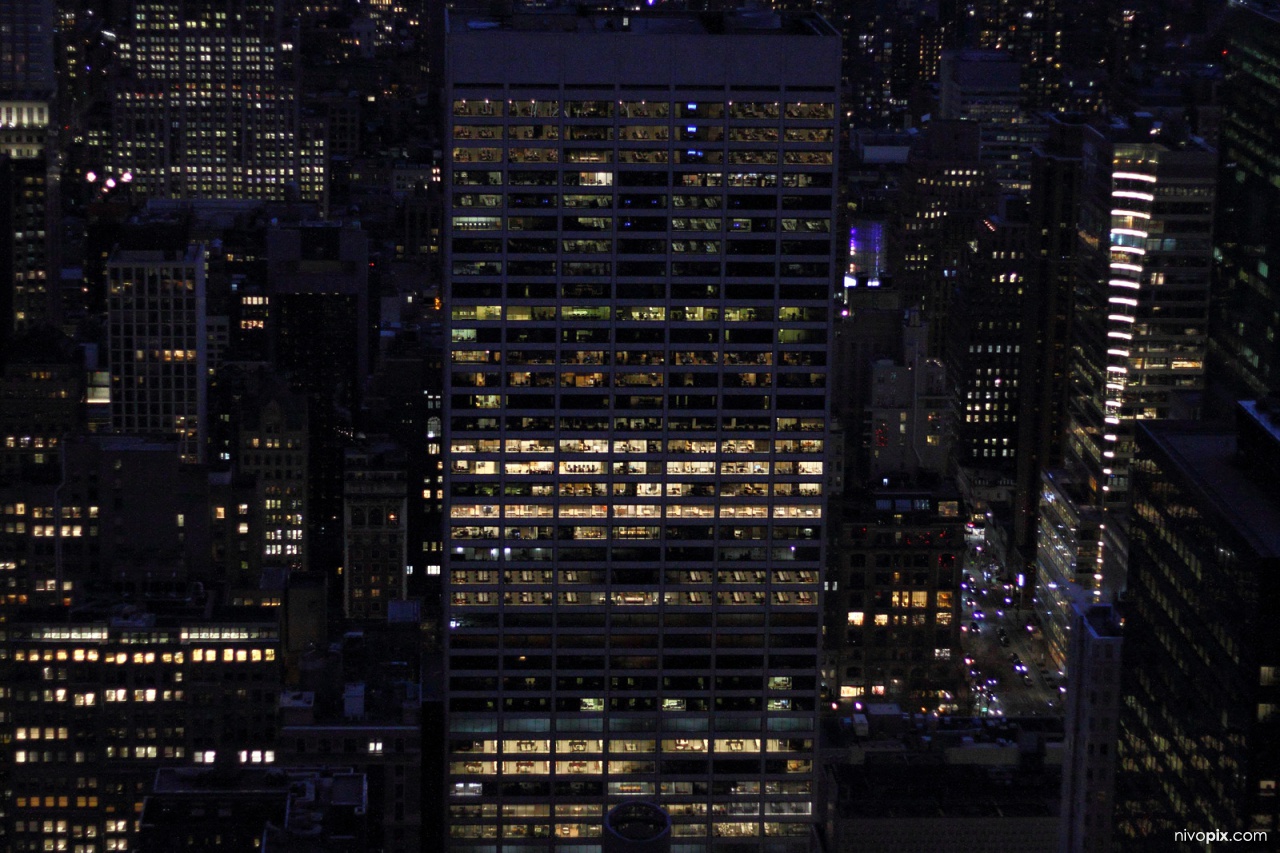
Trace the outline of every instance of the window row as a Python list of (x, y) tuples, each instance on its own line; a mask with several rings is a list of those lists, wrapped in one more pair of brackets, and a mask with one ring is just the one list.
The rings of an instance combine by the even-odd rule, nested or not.
[(631, 118), (665, 118), (673, 116), (684, 119), (773, 119), (829, 120), (834, 118), (834, 104), (822, 102), (734, 101), (727, 103), (717, 101), (685, 101), (673, 104), (663, 100), (630, 100), (535, 98), (534, 99), (458, 98), (452, 101), (452, 114), (457, 117), (485, 117), (506, 116), (520, 118), (556, 118), (561, 116), (580, 119)]
[(631, 454), (642, 453), (683, 453), (707, 454), (721, 452), (735, 454), (767, 453), (771, 450), (780, 453), (821, 453), (825, 447), (822, 439), (782, 439), (771, 441), (763, 439), (728, 439), (723, 441), (709, 440), (673, 439), (665, 441), (638, 439), (613, 440), (576, 438), (558, 440), (543, 438), (522, 439), (457, 439), (450, 442), (449, 453), (492, 453), (496, 452), (519, 453), (548, 453), (555, 452)]
[[(611, 474), (624, 476), (637, 475), (683, 475), (708, 476), (731, 474), (821, 476), (824, 472), (824, 465), (822, 461), (777, 462), (772, 464), (766, 460), (738, 461), (670, 461), (664, 462), (643, 460), (619, 462), (563, 460), (542, 462), (523, 460), (486, 460), (454, 462), (454, 473), (497, 473), (497, 464), (501, 461), (505, 472), (511, 474)], [(481, 514), (478, 508), (458, 505), (452, 509), (454, 517)], [(473, 467), (485, 461), (494, 467), (481, 470)], [(647, 493), (657, 494), (656, 483)], [(457, 468), (459, 464), (472, 466), (464, 470)]]
[[(570, 569), (558, 570), (525, 568), (499, 571), (487, 569), (464, 569), (452, 571), (449, 579), (451, 584), (465, 586), (477, 585), (520, 584), (603, 585), (607, 583), (640, 583), (652, 586), (659, 584), (658, 570), (641, 570), (642, 575), (631, 569), (616, 568), (607, 572), (602, 569)], [(762, 584), (813, 585), (818, 582), (818, 573), (812, 569), (795, 570), (773, 568), (767, 571), (763, 569), (740, 569), (711, 571), (705, 570), (664, 570), (661, 581), (668, 585), (709, 585), (714, 581), (721, 584)], [(721, 553), (729, 560), (749, 558), (762, 561), (766, 553), (765, 548), (737, 549), (722, 547)], [(816, 546), (793, 548), (773, 548), (770, 553), (777, 555), (801, 552), (804, 558), (817, 559)]]
[[(557, 124), (508, 125), (496, 124), (457, 124), (452, 127), (453, 140), (513, 140), (533, 142), (592, 141), (664, 142), (672, 139), (672, 129), (667, 123), (621, 124), (616, 131), (612, 125), (566, 125), (563, 129)], [(834, 138), (834, 130), (828, 127), (787, 127), (780, 133), (776, 126), (730, 125), (727, 130), (722, 124), (680, 125), (674, 127), (674, 139), (681, 141), (776, 142), (780, 140), (792, 143), (830, 143)]]
[[(537, 170), (506, 170), (492, 168), (476, 169), (454, 169), (452, 183), (456, 186), (555, 186), (561, 183), (565, 186), (619, 187), (666, 187), (670, 185), (681, 187), (776, 188), (831, 188), (834, 179), (829, 171), (800, 172), (779, 174), (776, 170), (729, 172), (702, 170), (673, 173), (659, 170), (619, 170), (562, 171), (553, 169)], [(500, 148), (468, 149), (468, 156), (479, 157), (479, 150), (488, 150), (492, 166), (499, 166)], [(823, 193), (814, 195), (823, 207), (830, 205), (830, 196)]]

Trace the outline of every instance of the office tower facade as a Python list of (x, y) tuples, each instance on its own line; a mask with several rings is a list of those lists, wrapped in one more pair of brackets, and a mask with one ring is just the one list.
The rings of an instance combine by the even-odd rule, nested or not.
[(350, 430), (351, 413), (358, 410), (369, 369), (369, 253), (367, 235), (357, 226), (335, 224), (272, 229), (267, 236), (267, 270), (269, 315), (262, 321), (269, 326), (272, 357), (276, 368), (288, 378), (290, 389), (307, 396), (309, 429), (307, 502), (311, 518), (306, 522), (310, 570), (328, 574), (336, 571), (342, 551), (343, 450)]
[(972, 43), (981, 48), (1010, 55), (1020, 68), (1024, 103), (1032, 109), (1047, 109), (1056, 106), (1063, 75), (1061, 67), (1065, 27), (1065, 17), (1059, 0), (980, 0), (971, 7), (964, 7), (977, 14), (958, 21), (961, 28), (967, 29)]
[(899, 226), (891, 231), (891, 262), (897, 286), (903, 290), (910, 307), (922, 309), (930, 328), (929, 355), (943, 357), (950, 336), (949, 313), (962, 262), (967, 257), (981, 221), (993, 208), (994, 196), (988, 165), (981, 160), (981, 128), (978, 123), (960, 120), (936, 120), (916, 139), (909, 155)]
[(422, 602), (431, 621), (439, 620), (444, 489), (444, 459), (441, 442), (442, 369), (444, 348), (439, 326), (429, 335), (424, 333), (427, 319), (418, 320), (418, 330), (396, 338), (382, 355), (366, 396), (366, 408), (369, 428), (384, 431), (406, 449), (408, 468), (407, 549), (408, 597)]
[[(49, 324), (56, 315), (56, 299), (49, 286), (50, 259), (47, 214), (49, 171), (45, 161), (44, 144), (29, 148), (24, 144), (21, 148), (35, 152), (30, 157), (0, 150), (0, 256), (0, 318), (5, 326), (0, 331), (0, 351), (8, 351), (13, 338), (24, 331)], [(35, 109), (47, 115), (47, 107), (41, 105)], [(47, 123), (46, 115), (32, 121)], [(0, 117), (0, 125), (9, 120)], [(39, 135), (43, 137), (45, 130), (41, 127)]]
[[(1214, 203), (1213, 152), (1194, 140), (1162, 137), (1137, 123), (1113, 127), (1108, 135), (1087, 130), (1081, 159), (1079, 220), (1079, 280), (1074, 302), (1063, 464), (1076, 488), (1059, 496), (1075, 503), (1062, 517), (1087, 518), (1099, 511), (1097, 550), (1081, 546), (1096, 562), (1092, 575), (1086, 564), (1076, 561), (1071, 578), (1055, 574), (1054, 544), (1042, 538), (1037, 544), (1039, 570), (1038, 591), (1047, 614), (1059, 613), (1067, 626), (1071, 603), (1082, 592), (1097, 602), (1111, 601), (1124, 586), (1133, 438), (1138, 422), (1197, 414), (1204, 386), (1211, 268), (1211, 229)], [(1040, 530), (1045, 530), (1048, 493), (1042, 491)], [(1051, 650), (1056, 658), (1066, 656), (1066, 637)]]
[(1211, 264), (1211, 233), (1214, 195), (1213, 152), (1196, 143), (1129, 142), (1139, 132), (1106, 142), (1096, 136), (1085, 140), (1081, 213), (1084, 287), (1077, 300), (1070, 378), (1073, 396), (1067, 414), (1067, 455), (1088, 472), (1094, 504), (1104, 508), (1122, 507), (1128, 503), (1127, 460), (1132, 457), (1133, 422), (1194, 413), (1203, 387)]
[(244, 401), (239, 436), (238, 472), (254, 478), (262, 521), (261, 557), (263, 565), (282, 567), (290, 573), (307, 570), (306, 535), (307, 505), (308, 408), (305, 398), (291, 392), (280, 383), (264, 377), (258, 393)]
[(112, 428), (124, 434), (175, 438), (183, 462), (195, 463), (204, 461), (207, 406), (205, 252), (203, 245), (193, 244), (181, 250), (116, 250), (108, 261), (108, 343), (111, 384)]
[(57, 316), (57, 303), (51, 285), (54, 251), (49, 200), (56, 197), (56, 174), (48, 153), (55, 82), (52, 54), (53, 34), (53, 0), (15, 0), (0, 9), (0, 359), (14, 333), (53, 322)]
[(408, 507), (407, 456), (396, 443), (385, 440), (368, 441), (346, 451), (344, 469), (344, 526), (343, 598), (344, 614), (351, 619), (384, 619), (394, 601), (404, 600), (407, 593), (407, 549)]
[(941, 476), (947, 467), (952, 445), (951, 414), (946, 369), (942, 362), (927, 355), (929, 328), (917, 311), (909, 311), (901, 324), (902, 354), (898, 360), (878, 359), (871, 368), (869, 396), (861, 418), (870, 428), (862, 440), (867, 448), (866, 472), (871, 482), (880, 482), (884, 477), (929, 479)]
[(57, 482), (61, 475), (61, 445), (65, 436), (78, 428), (82, 420), (80, 409), (84, 386), (84, 369), (64, 342), (33, 334), (10, 353), (9, 364), (0, 371), (0, 485), (24, 482)]
[(1027, 254), (1025, 271), (1017, 427), (1017, 468), (1013, 525), (1017, 565), (1031, 569), (1035, 563), (1041, 470), (1061, 467), (1063, 460), (1063, 428), (1068, 397), (1067, 377), (1074, 303), (1078, 237), (1076, 230), (1083, 127), (1048, 118), (1048, 139), (1033, 152), (1032, 186), (1028, 201)]
[(1145, 424), (1139, 437), (1134, 482), (1134, 517), (1122, 671), (1123, 699), (1119, 721), (1119, 762), (1116, 786), (1116, 842), (1126, 850), (1193, 850), (1204, 845), (1176, 844), (1175, 830), (1204, 826), (1268, 831), (1273, 842), (1280, 813), (1276, 795), (1280, 712), (1280, 626), (1277, 621), (1280, 508), (1274, 487), (1280, 467), (1280, 429), (1273, 406), (1241, 403), (1236, 427), (1177, 422)]
[(1230, 72), (1225, 84), (1220, 136), (1218, 227), (1215, 234), (1216, 274), (1211, 357), (1212, 379), (1226, 397), (1258, 398), (1280, 392), (1280, 347), (1277, 325), (1280, 314), (1280, 287), (1271, 279), (1270, 265), (1280, 266), (1280, 239), (1273, 224), (1280, 213), (1280, 189), (1270, 180), (1280, 169), (1280, 139), (1266, 105), (1280, 94), (1280, 15), (1275, 11), (1244, 3), (1231, 5), (1228, 31), (1230, 39), (1225, 61)]
[[(275, 565), (264, 571), (261, 543), (264, 538), (263, 512), (255, 480), (226, 472), (206, 472), (205, 479), (208, 485), (205, 507), (193, 518), (192, 532), (206, 544), (212, 559), (205, 583), (220, 593), (224, 601), (235, 606), (280, 606), (286, 574)], [(188, 535), (185, 516), (182, 534)], [(192, 471), (204, 473), (202, 466)]]
[(0, 74), (0, 92), (40, 92), (51, 96), (55, 87), (55, 75), (53, 57), (53, 0), (13, 0), (0, 11)]
[(11, 772), (4, 793), (6, 849), (33, 853), (47, 849), (106, 851), (133, 849), (137, 816), (148, 788), (159, 766), (224, 763), (234, 766), (274, 763), (275, 708), (279, 691), (278, 630), (272, 622), (214, 612), (211, 619), (201, 612), (161, 616), (143, 612), (136, 605), (111, 612), (82, 609), (69, 619), (63, 612), (46, 620), (19, 619), (6, 624), (2, 661), (5, 690), (0, 696), (4, 765)]
[(285, 23), (279, 0), (160, 0), (134, 0), (130, 27), (121, 35), (120, 58), (126, 74), (113, 99), (113, 169), (119, 175), (131, 172), (134, 190), (148, 197), (286, 199), (291, 189), (303, 200), (322, 201), (324, 196), (323, 135), (299, 117), (297, 96), (296, 37)]
[(1024, 206), (1015, 199), (1005, 197), (999, 213), (986, 217), (981, 223), (970, 258), (961, 272), (952, 318), (947, 367), (954, 395), (955, 436), (958, 465), (1007, 477), (1016, 470), (1023, 314), (1025, 291), (1027, 226)]
[(964, 541), (958, 496), (945, 489), (873, 488), (857, 500), (847, 501), (837, 534), (840, 556), (833, 561), (828, 574), (831, 590), (827, 595), (826, 678), (848, 714), (856, 702), (900, 702), (904, 708), (951, 709), (962, 687), (959, 590)]
[(1009, 52), (992, 50), (959, 50), (942, 52), (939, 79), (939, 114), (941, 118), (971, 121), (980, 124), (980, 159), (987, 163), (994, 181), (1005, 192), (1025, 195), (1030, 189), (1030, 155), (1035, 143), (1044, 136), (1045, 125), (1023, 111), (1022, 66)]
[(445, 302), (450, 311), (444, 422), (449, 517), (444, 551), (448, 655), (447, 803), (451, 848), (489, 850), (534, 847), (598, 851), (604, 811), (631, 796), (657, 801), (673, 816), (673, 850), (808, 850), (813, 829), (818, 646), (824, 530), (827, 402), (840, 43), (835, 31), (815, 16), (766, 13), (662, 16), (581, 13), (454, 22), (448, 35)]
[(210, 494), (207, 474), (196, 467), (180, 465), (174, 445), (118, 435), (68, 439), (59, 443), (61, 481), (18, 483), (0, 493), (3, 531), (0, 535), (0, 567), (6, 591), (0, 602), (0, 615), (9, 618), (25, 608), (76, 608), (124, 589), (140, 594), (147, 586), (162, 585), (171, 590), (185, 590), (188, 581), (211, 581), (210, 542), (201, 523)]

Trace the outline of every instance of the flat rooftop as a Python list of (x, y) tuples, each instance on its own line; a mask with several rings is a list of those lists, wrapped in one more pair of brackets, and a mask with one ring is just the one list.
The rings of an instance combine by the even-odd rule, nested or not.
[(108, 266), (176, 264), (191, 265), (195, 264), (205, 252), (203, 246), (198, 244), (185, 244), (182, 248), (176, 247), (169, 249), (117, 249), (112, 252), (108, 260)]
[(777, 12), (770, 10), (737, 10), (722, 12), (643, 12), (602, 11), (578, 8), (570, 4), (534, 11), (518, 11), (509, 15), (490, 15), (460, 12), (449, 17), (449, 33), (499, 31), (513, 31), (537, 33), (628, 33), (640, 36), (680, 34), (699, 35), (748, 34), (809, 35), (833, 36), (839, 34), (826, 20), (815, 14), (804, 12)]
[(1112, 607), (1105, 605), (1094, 605), (1087, 607), (1084, 611), (1084, 618), (1086, 624), (1096, 637), (1103, 638), (1119, 638), (1124, 635), (1116, 613)]
[(446, 62), (450, 87), (492, 90), (506, 83), (523, 88), (596, 87), (664, 88), (669, 86), (777, 90), (817, 89), (834, 93), (839, 84), (841, 44), (839, 33), (821, 17), (811, 13), (745, 12), (712, 13), (598, 12), (560, 7), (537, 12), (496, 16), (455, 14), (447, 21)]
[(1238, 444), (1235, 432), (1221, 427), (1186, 421), (1158, 422), (1143, 424), (1147, 433), (1197, 489), (1216, 513), (1219, 522), (1230, 527), (1251, 543), (1260, 558), (1280, 557), (1280, 504), (1250, 477), (1238, 461)]

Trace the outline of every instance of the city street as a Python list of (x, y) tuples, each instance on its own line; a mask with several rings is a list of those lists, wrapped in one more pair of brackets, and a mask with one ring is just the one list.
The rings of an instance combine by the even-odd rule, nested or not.
[(1013, 717), (1061, 714), (1061, 673), (1048, 667), (1043, 641), (1037, 632), (1028, 630), (1030, 611), (1013, 607), (1016, 595), (1002, 587), (999, 569), (987, 559), (986, 551), (971, 547), (965, 562), (965, 571), (972, 580), (962, 591), (962, 645), (966, 659), (971, 659), (969, 682), (973, 699), (972, 711), (976, 714)]

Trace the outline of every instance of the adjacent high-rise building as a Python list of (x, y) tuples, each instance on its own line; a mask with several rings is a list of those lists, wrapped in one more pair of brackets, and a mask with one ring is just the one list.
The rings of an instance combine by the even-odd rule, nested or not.
[(1134, 510), (1128, 596), (1125, 618), (1115, 822), (1118, 842), (1126, 851), (1191, 850), (1204, 846), (1175, 838), (1176, 830), (1206, 826), (1275, 834), (1280, 811), (1276, 796), (1280, 711), (1280, 626), (1277, 622), (1280, 510), (1275, 485), (1280, 466), (1280, 423), (1273, 405), (1240, 403), (1237, 427), (1178, 422), (1145, 424), (1139, 435), (1134, 470)]
[(449, 518), (444, 551), (448, 655), (446, 800), (453, 849), (546, 848), (598, 852), (604, 814), (611, 805), (634, 797), (659, 802), (672, 817), (672, 850), (810, 850), (814, 830), (817, 684), (826, 498), (827, 424), (840, 40), (817, 16), (766, 12), (668, 15), (573, 12), (453, 21), (448, 35), (445, 293), (450, 338), (444, 413)]
[(343, 611), (349, 619), (385, 619), (394, 601), (404, 600), (407, 594), (408, 462), (405, 452), (394, 442), (384, 438), (364, 442), (346, 451), (344, 463), (344, 512)]
[(11, 0), (0, 11), (0, 44), (4, 48), (0, 53), (0, 93), (26, 92), (52, 95), (55, 85), (55, 74), (53, 56), (53, 0)]
[(828, 571), (827, 618), (824, 640), (827, 656), (826, 680), (848, 714), (857, 702), (898, 702), (908, 709), (951, 710), (962, 685), (959, 594), (964, 541), (958, 496), (952, 489), (894, 488), (871, 489), (859, 500), (847, 499), (836, 535), (840, 557), (833, 559)]
[[(1128, 503), (1127, 460), (1132, 457), (1133, 422), (1195, 413), (1203, 387), (1208, 315), (1212, 216), (1215, 193), (1212, 172), (1214, 152), (1193, 141), (1165, 141), (1135, 126), (1135, 135), (1119, 134), (1112, 142), (1086, 138), (1081, 228), (1098, 248), (1084, 253), (1086, 288), (1076, 303), (1071, 378), (1073, 393), (1067, 416), (1068, 455), (1087, 468), (1094, 502), (1104, 508)], [(1129, 142), (1136, 135), (1157, 141)]]
[(32, 333), (12, 348), (8, 355), (8, 363), (0, 372), (0, 484), (56, 482), (61, 478), (61, 446), (65, 436), (82, 424), (81, 402), (84, 391), (84, 373), (82, 364), (78, 363), (67, 341), (49, 335)]
[(1085, 125), (1064, 123), (1050, 116), (1048, 138), (1033, 153), (1031, 190), (1028, 200), (1026, 259), (1024, 269), (1017, 422), (1017, 469), (1013, 523), (1013, 541), (1018, 569), (1034, 567), (1042, 469), (1062, 467), (1063, 461), (1063, 427), (1069, 394), (1067, 378), (1074, 310), (1078, 233), (1076, 228)]
[(904, 189), (896, 226), (890, 233), (891, 259), (896, 285), (902, 289), (910, 307), (922, 309), (930, 329), (929, 354), (941, 358), (950, 337), (949, 317), (961, 268), (970, 253), (982, 219), (994, 209), (995, 198), (989, 165), (981, 159), (982, 126), (977, 122), (960, 120), (933, 120), (912, 145), (903, 184)]
[(978, 123), (980, 130), (980, 158), (991, 171), (991, 177), (1003, 191), (1025, 195), (1030, 189), (1031, 152), (1036, 143), (1045, 136), (1046, 127), (1039, 119), (1023, 111), (1023, 67), (1009, 51), (987, 50), (965, 50), (942, 52), (939, 77), (939, 116), (944, 119), (959, 119)]
[(131, 173), (135, 192), (162, 198), (232, 198), (287, 199), (293, 192), (300, 199), (323, 203), (325, 191), (324, 130), (299, 116), (296, 61), (297, 39), (283, 17), (283, 4), (275, 0), (134, 0), (129, 28), (121, 34), (120, 59), (126, 75), (116, 90), (113, 106), (114, 137), (112, 166), (119, 175)]
[(1060, 840), (1060, 853), (1101, 853), (1112, 849), (1117, 720), (1121, 703), (1120, 679), (1123, 641), (1120, 616), (1112, 606), (1084, 604), (1073, 609), (1074, 626), (1067, 664), (1073, 682), (1065, 697), (1066, 740), (1064, 754)]
[(951, 320), (951, 337), (948, 343), (948, 377), (954, 390), (956, 463), (964, 468), (1008, 475), (1016, 469), (1025, 290), (1027, 225), (1025, 207), (1018, 199), (1005, 197), (999, 213), (985, 218), (972, 245), (972, 252), (959, 277)]
[(974, 5), (961, 7), (956, 24), (967, 32), (972, 43), (979, 47), (1008, 55), (1021, 69), (1022, 100), (1024, 104), (1035, 109), (1048, 109), (1057, 105), (1062, 84), (1063, 45), (1067, 32), (1067, 18), (1058, 0), (978, 0)]
[[(1074, 503), (1070, 508), (1048, 508), (1052, 490), (1042, 490), (1041, 514), (1082, 519), (1099, 512), (1096, 549), (1080, 541), (1078, 554), (1089, 554), (1094, 566), (1075, 561), (1066, 579), (1053, 569), (1059, 558), (1049, 551), (1057, 546), (1042, 538), (1038, 544), (1039, 594), (1046, 613), (1069, 617), (1070, 602), (1080, 592), (1109, 601), (1124, 585), (1133, 434), (1139, 421), (1195, 415), (1200, 407), (1208, 334), (1214, 153), (1195, 140), (1166, 134), (1135, 121), (1133, 125), (1114, 125), (1109, 132), (1085, 131), (1080, 168), (1078, 279), (1074, 300), (1064, 447), (1065, 465), (1074, 488), (1058, 494)], [(1054, 656), (1065, 655), (1066, 645), (1057, 644)]]
[(262, 323), (267, 326), (274, 365), (287, 378), (291, 390), (307, 396), (308, 414), (306, 551), (308, 569), (335, 578), (342, 551), (343, 451), (351, 436), (352, 413), (359, 410), (370, 364), (369, 281), (369, 248), (367, 236), (358, 226), (342, 223), (272, 229), (267, 236), (267, 293), (261, 298)]
[(193, 244), (180, 250), (116, 250), (107, 263), (108, 291), (108, 345), (111, 380), (112, 427), (121, 433), (167, 438), (176, 439), (183, 462), (204, 461), (207, 402), (205, 269), (206, 259), (204, 246)]
[(1280, 138), (1267, 105), (1280, 95), (1280, 14), (1274, 9), (1243, 3), (1230, 5), (1230, 43), (1224, 60), (1230, 72), (1225, 84), (1219, 142), (1218, 223), (1215, 239), (1216, 275), (1211, 357), (1212, 378), (1224, 395), (1249, 398), (1262, 397), (1280, 391), (1280, 286), (1269, 273), (1272, 263), (1280, 270), (1280, 238), (1274, 225), (1280, 212), (1280, 189), (1272, 180), (1280, 170)]
[(50, 225), (58, 219), (50, 214), (51, 193), (56, 199), (56, 173), (48, 151), (55, 80), (52, 54), (53, 34), (53, 0), (13, 0), (0, 9), (0, 357), (15, 333), (52, 323), (57, 315), (57, 302), (50, 285), (54, 254)]
[(901, 322), (902, 354), (899, 359), (877, 359), (870, 369), (870, 388), (860, 419), (864, 426), (863, 444), (866, 448), (865, 471), (870, 482), (880, 482), (886, 477), (928, 480), (941, 476), (948, 466), (952, 445), (951, 417), (946, 368), (941, 361), (927, 356), (928, 324), (922, 321), (920, 311), (906, 311)]
[(281, 567), (291, 573), (307, 570), (306, 530), (307, 510), (308, 411), (305, 397), (289, 392), (283, 383), (267, 380), (257, 389), (258, 393), (247, 397), (242, 410), (239, 437), (238, 472), (254, 477), (263, 522), (261, 552), (264, 565)]

